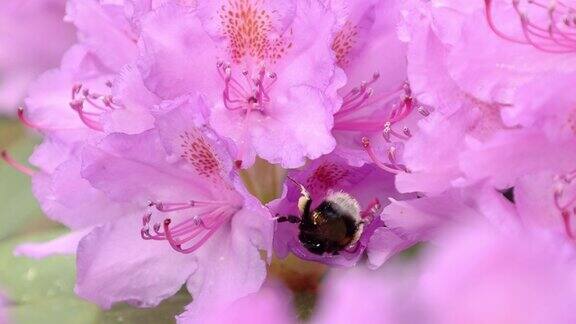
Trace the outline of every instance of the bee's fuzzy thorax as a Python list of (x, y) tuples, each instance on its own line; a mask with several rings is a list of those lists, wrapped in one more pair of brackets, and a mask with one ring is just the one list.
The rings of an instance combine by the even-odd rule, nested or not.
[(332, 203), (340, 208), (342, 212), (351, 216), (356, 220), (360, 220), (360, 206), (357, 200), (347, 193), (339, 191), (328, 192), (325, 200)]

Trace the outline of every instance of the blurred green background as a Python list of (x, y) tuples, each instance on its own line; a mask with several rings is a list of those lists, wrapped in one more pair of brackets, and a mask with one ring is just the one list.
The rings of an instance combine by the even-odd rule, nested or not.
[[(107, 311), (102, 311), (97, 307), (75, 296), (73, 290), (75, 278), (75, 261), (73, 256), (63, 256), (51, 257), (41, 260), (32, 260), (22, 257), (15, 257), (12, 252), (14, 247), (22, 242), (43, 241), (64, 233), (66, 229), (44, 217), (31, 192), (29, 177), (19, 173), (4, 163), (0, 163), (0, 290), (8, 300), (7, 310), (12, 323), (54, 323), (63, 324), (72, 323), (76, 324), (93, 323), (174, 323), (174, 316), (183, 311), (183, 306), (190, 302), (190, 297), (183, 291), (154, 309), (139, 309), (126, 305), (118, 305)], [(0, 119), (0, 148), (6, 148), (16, 160), (25, 163), (32, 150), (41, 141), (37, 135), (26, 130), (16, 120)]]

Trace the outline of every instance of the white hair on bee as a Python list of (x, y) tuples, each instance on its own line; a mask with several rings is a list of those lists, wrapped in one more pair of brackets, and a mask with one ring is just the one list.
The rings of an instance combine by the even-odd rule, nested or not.
[(360, 219), (360, 206), (357, 200), (347, 193), (342, 191), (329, 191), (326, 196), (325, 200), (332, 203), (340, 208), (342, 212), (349, 215), (357, 221), (361, 220)]

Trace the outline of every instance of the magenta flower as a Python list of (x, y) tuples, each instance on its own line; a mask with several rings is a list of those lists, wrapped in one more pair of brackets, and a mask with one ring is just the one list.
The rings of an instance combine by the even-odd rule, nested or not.
[(335, 15), (317, 1), (286, 1), (280, 2), (239, 0), (235, 1), (216, 1), (200, 3), (197, 9), (178, 5), (168, 5), (159, 9), (143, 23), (143, 55), (140, 65), (147, 86), (152, 92), (165, 99), (198, 92), (206, 96), (210, 107), (210, 123), (219, 134), (232, 139), (238, 147), (236, 160), (246, 168), (252, 164), (256, 155), (285, 167), (303, 166), (306, 158), (314, 159), (333, 150), (336, 144), (330, 133), (333, 123), (333, 115), (340, 103), (335, 91), (343, 84), (343, 76), (333, 60), (330, 46), (335, 32)]
[(226, 303), (258, 290), (265, 277), (265, 263), (260, 256), (259, 249), (271, 251), (272, 220), (268, 210), (245, 191), (233, 170), (232, 159), (228, 152), (226, 144), (213, 134), (199, 111), (207, 109), (200, 99), (174, 101), (170, 111), (157, 120), (155, 129), (136, 135), (114, 134), (107, 136), (100, 144), (84, 149), (82, 174), (93, 187), (105, 193), (116, 204), (133, 206), (140, 211), (129, 214), (115, 214), (115, 219), (97, 228), (83, 238), (78, 247), (78, 277), (76, 290), (79, 295), (106, 307), (116, 302), (125, 301), (148, 307), (157, 305), (161, 300), (173, 294), (185, 283), (195, 300), (188, 308), (195, 317), (209, 309)]
[[(388, 198), (405, 199), (413, 195), (400, 195), (394, 188), (392, 175), (372, 165), (366, 165), (362, 167), (349, 167), (344, 160), (334, 155), (329, 155), (311, 162), (303, 171), (289, 171), (289, 176), (302, 185), (309, 191), (312, 201), (311, 209), (315, 208), (325, 199), (335, 193), (342, 192), (349, 195), (357, 203), (358, 212), (364, 223), (355, 240), (349, 246), (335, 254), (313, 252), (306, 248), (299, 239), (299, 225), (286, 222), (277, 224), (274, 240), (274, 248), (277, 255), (282, 258), (291, 252), (303, 259), (321, 262), (332, 265), (347, 266), (354, 266), (366, 251), (370, 267), (379, 267), (388, 257), (410, 245), (388, 229), (379, 217), (381, 208), (388, 203)], [(281, 198), (274, 201), (269, 204), (272, 211), (279, 217), (291, 215), (300, 217), (299, 206), (300, 188), (287, 179), (285, 192)]]
[(39, 75), (46, 70), (55, 67), (59, 64), (62, 55), (74, 41), (74, 31), (72, 27), (64, 22), (65, 0), (38, 0), (29, 2), (13, 1), (3, 1), (0, 5), (0, 56), (0, 72), (2, 79), (0, 86), (0, 110), (4, 113), (13, 113), (24, 98), (29, 84)]

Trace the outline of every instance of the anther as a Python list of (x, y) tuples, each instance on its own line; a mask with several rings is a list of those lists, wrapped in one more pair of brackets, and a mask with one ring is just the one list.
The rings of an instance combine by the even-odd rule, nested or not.
[(404, 128), (403, 126), (403, 132), (406, 136), (411, 137), (412, 135), (409, 128), (405, 126)]
[(419, 112), (422, 116), (426, 117), (430, 115), (430, 112), (422, 106), (420, 106), (417, 108), (418, 114)]
[(401, 173), (403, 171), (392, 166), (390, 166), (381, 162), (377, 157), (371, 146), (370, 141), (367, 137), (363, 137), (361, 140), (362, 144), (363, 147), (370, 158), (376, 166), (384, 170), (385, 171), (395, 174)]
[(142, 221), (143, 226), (145, 226), (150, 223), (152, 215), (151, 213), (147, 213), (143, 216)]

